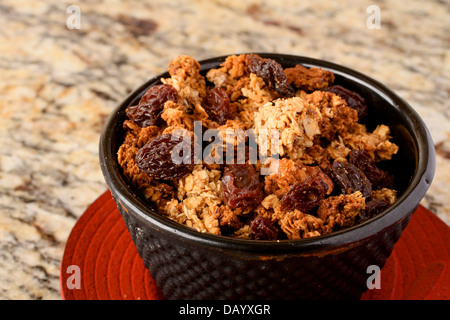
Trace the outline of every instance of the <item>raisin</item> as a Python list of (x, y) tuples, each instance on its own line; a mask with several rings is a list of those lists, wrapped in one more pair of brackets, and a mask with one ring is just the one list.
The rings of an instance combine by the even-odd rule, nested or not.
[(276, 240), (278, 237), (278, 230), (274, 224), (270, 219), (261, 216), (257, 216), (254, 220), (251, 221), (250, 226), (250, 238), (256, 240)]
[(336, 186), (340, 189), (341, 193), (346, 194), (350, 194), (355, 192), (360, 191), (364, 197), (368, 198), (371, 197), (372, 187), (370, 181), (362, 171), (351, 163), (336, 161), (334, 161), (330, 169), (330, 175), (334, 182)]
[(224, 125), (229, 118), (230, 108), (230, 102), (229, 98), (227, 94), (223, 89), (217, 87), (207, 91), (207, 95), (204, 100), (202, 105), (207, 113), (211, 120), (216, 121), (220, 125)]
[(322, 188), (326, 195), (330, 194), (333, 190), (334, 186), (334, 184), (331, 178), (320, 169), (319, 167), (305, 166), (305, 170), (307, 174), (307, 178), (304, 181), (304, 183), (309, 184), (316, 184)]
[(282, 197), (281, 202), (282, 208), (287, 211), (292, 211), (295, 209), (299, 210), (303, 212), (307, 212), (318, 205), (321, 200), (324, 199), (328, 189), (328, 185), (315, 181), (311, 183), (296, 183), (292, 185), (284, 196)]
[[(189, 144), (181, 137), (179, 137), (172, 142), (172, 134), (164, 134), (154, 138), (151, 140), (139, 150), (136, 156), (136, 163), (139, 169), (147, 173), (148, 175), (157, 179), (168, 180), (184, 177), (191, 172), (194, 166), (194, 162), (193, 155), (194, 155), (193, 144)], [(177, 148), (180, 161), (174, 161), (172, 158), (172, 154), (176, 145), (179, 145), (180, 149)], [(184, 153), (187, 149), (189, 152)]]
[(337, 85), (329, 86), (325, 91), (337, 94), (347, 102), (348, 106), (356, 110), (358, 114), (358, 119), (362, 119), (368, 115), (367, 107), (365, 99), (357, 93), (341, 86)]
[[(352, 150), (349, 155), (349, 162), (357, 167), (362, 171), (363, 171), (367, 178), (371, 181), (372, 185), (375, 189), (383, 185), (385, 180), (386, 182), (389, 178), (388, 173), (378, 168), (375, 162), (372, 158), (366, 151), (362, 150)], [(391, 183), (387, 182), (384, 184), (388, 185)]]
[(361, 216), (359, 218), (358, 223), (361, 223), (366, 221), (372, 218), (383, 211), (389, 207), (388, 203), (381, 199), (372, 198), (374, 199), (372, 199), (366, 203), (366, 205), (365, 209), (361, 212)]
[(233, 164), (225, 166), (222, 182), (222, 186), (224, 202), (225, 204), (234, 209), (239, 208), (254, 208), (261, 202), (263, 198), (262, 185), (259, 180), (259, 175), (251, 164)]
[(177, 101), (178, 97), (178, 94), (175, 88), (167, 84), (162, 84), (151, 87), (141, 98), (137, 106), (131, 106), (127, 108), (126, 113), (129, 119), (137, 123), (139, 126), (144, 127), (160, 125), (162, 122), (161, 115), (164, 109), (164, 103), (169, 100), (173, 101)]
[(295, 93), (293, 88), (291, 86), (287, 81), (287, 77), (282, 66), (279, 63), (272, 59), (265, 59), (255, 54), (251, 54), (247, 56), (247, 66), (249, 71), (255, 74), (263, 79), (266, 84), (267, 84), (277, 92), (285, 97), (293, 97)]

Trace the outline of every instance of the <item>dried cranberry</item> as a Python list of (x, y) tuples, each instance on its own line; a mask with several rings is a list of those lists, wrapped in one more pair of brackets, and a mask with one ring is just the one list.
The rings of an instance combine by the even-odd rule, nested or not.
[[(172, 134), (165, 134), (156, 137), (151, 140), (139, 150), (136, 156), (136, 163), (139, 168), (140, 169), (156, 179), (169, 180), (185, 176), (192, 171), (194, 164), (193, 156), (194, 154), (193, 145), (187, 142), (180, 137), (174, 141), (172, 141)], [(178, 162), (173, 160), (172, 154), (176, 145), (180, 161)], [(189, 152), (184, 151), (189, 150)]]
[(340, 190), (344, 194), (350, 194), (355, 192), (360, 191), (364, 197), (371, 197), (372, 187), (370, 181), (362, 171), (352, 164), (346, 162), (334, 161), (330, 169), (330, 175), (333, 180), (335, 184)]
[(208, 91), (207, 95), (204, 100), (202, 105), (207, 113), (211, 120), (216, 121), (220, 125), (224, 125), (229, 118), (230, 106), (230, 100), (226, 92), (220, 88), (216, 87)]
[(372, 158), (366, 151), (362, 150), (352, 150), (349, 155), (349, 162), (357, 167), (362, 171), (363, 171), (366, 176), (371, 182), (374, 188), (382, 185), (384, 181), (388, 179), (388, 173), (378, 168), (375, 162)]
[(176, 102), (178, 98), (178, 94), (175, 88), (167, 84), (162, 84), (151, 87), (142, 97), (138, 105), (136, 106), (131, 106), (127, 108), (126, 113), (129, 119), (135, 122), (142, 127), (155, 126), (161, 124), (161, 114), (164, 108), (164, 103), (170, 100)]
[(288, 211), (292, 211), (295, 209), (299, 210), (303, 212), (307, 212), (318, 205), (321, 200), (324, 199), (328, 189), (328, 185), (326, 184), (315, 181), (309, 184), (305, 183), (296, 183), (291, 186), (285, 195), (281, 198), (281, 204), (283, 209)]
[(291, 97), (295, 94), (294, 90), (291, 86), (287, 81), (287, 77), (282, 66), (279, 63), (272, 59), (265, 59), (255, 54), (251, 54), (247, 56), (247, 66), (249, 71), (253, 73), (262, 78), (265, 82), (267, 84), (280, 94), (285, 97)]
[(362, 211), (358, 222), (361, 223), (370, 219), (388, 208), (388, 206), (389, 206), (387, 202), (381, 199), (374, 198), (369, 201), (366, 204), (365, 210)]
[(338, 95), (343, 98), (347, 102), (348, 106), (356, 110), (357, 110), (359, 120), (367, 116), (368, 113), (365, 99), (357, 93), (341, 86), (337, 85), (332, 86), (328, 87), (325, 91), (334, 93)]
[(259, 180), (259, 175), (251, 164), (233, 164), (225, 166), (222, 182), (223, 197), (226, 205), (233, 209), (247, 207), (254, 208), (261, 202), (263, 198), (262, 185)]
[(261, 216), (257, 216), (250, 224), (250, 238), (256, 240), (276, 240), (278, 237), (278, 230), (272, 221), (269, 219)]

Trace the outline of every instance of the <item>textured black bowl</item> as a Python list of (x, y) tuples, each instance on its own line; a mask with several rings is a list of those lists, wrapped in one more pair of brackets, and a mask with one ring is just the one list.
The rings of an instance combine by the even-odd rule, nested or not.
[[(100, 163), (107, 184), (116, 202), (139, 253), (164, 296), (169, 299), (358, 299), (367, 288), (367, 279), (373, 274), (366, 269), (371, 265), (382, 268), (410, 218), (429, 187), (435, 172), (435, 154), (430, 134), (416, 112), (403, 100), (382, 84), (358, 72), (329, 62), (298, 56), (260, 53), (261, 56), (275, 59), (285, 67), (292, 67), (299, 64), (309, 67), (319, 67), (332, 71), (335, 75), (335, 83), (360, 93), (368, 103), (370, 119), (366, 124), (371, 131), (378, 122), (390, 126), (393, 140), (399, 147), (399, 152), (390, 163), (390, 169), (395, 175), (399, 192), (398, 201), (386, 211), (374, 218), (361, 224), (329, 235), (300, 240), (267, 241), (243, 240), (201, 233), (172, 221), (158, 214), (134, 193), (122, 176), (117, 160), (117, 151), (123, 140), (122, 124), (125, 118), (125, 108), (136, 102), (149, 87), (160, 83), (160, 77), (169, 77), (167, 72), (151, 79), (127, 97), (108, 118), (100, 142)], [(226, 56), (201, 61), (202, 72), (218, 67)], [(384, 279), (381, 273), (381, 287)]]

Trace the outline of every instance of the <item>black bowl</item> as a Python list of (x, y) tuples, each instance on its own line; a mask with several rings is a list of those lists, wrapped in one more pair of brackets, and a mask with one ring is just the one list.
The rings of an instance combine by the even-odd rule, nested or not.
[[(358, 299), (367, 288), (367, 282), (373, 274), (368, 267), (373, 265), (381, 269), (413, 213), (429, 187), (435, 172), (435, 153), (431, 137), (425, 125), (416, 112), (402, 99), (384, 85), (354, 70), (328, 62), (299, 56), (259, 53), (262, 57), (275, 59), (286, 68), (300, 64), (306, 67), (319, 67), (335, 73), (335, 83), (357, 92), (365, 98), (368, 104), (369, 120), (366, 124), (371, 131), (378, 122), (390, 126), (393, 141), (399, 146), (399, 153), (391, 159), (389, 170), (394, 173), (397, 181), (398, 201), (379, 215), (363, 223), (328, 235), (299, 240), (263, 241), (237, 239), (198, 232), (193, 229), (175, 222), (159, 214), (136, 194), (124, 179), (117, 161), (117, 152), (123, 140), (122, 124), (125, 119), (125, 109), (136, 102), (150, 86), (160, 84), (160, 79), (170, 77), (167, 72), (152, 78), (128, 96), (108, 118), (100, 140), (100, 163), (104, 177), (141, 257), (165, 298), (170, 299)], [(220, 65), (227, 56), (200, 61), (202, 73)]]

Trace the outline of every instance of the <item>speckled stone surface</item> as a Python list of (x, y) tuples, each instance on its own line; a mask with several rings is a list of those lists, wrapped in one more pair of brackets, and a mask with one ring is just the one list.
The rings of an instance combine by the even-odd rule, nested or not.
[[(125, 96), (144, 81), (165, 70), (171, 58), (181, 54), (187, 54), (199, 60), (219, 55), (246, 52), (275, 52), (302, 55), (327, 60), (353, 68), (386, 84), (412, 105), (425, 121), (433, 137), (437, 153), (437, 169), (434, 181), (422, 204), (450, 225), (450, 106), (449, 102), (450, 50), (450, 3), (446, 1), (377, 1), (380, 11), (380, 29), (369, 28), (372, 21), (367, 9), (374, 1), (267, 1), (263, 4), (251, 1), (208, 0), (200, 1), (85, 1), (1, 0), (0, 5), (0, 202), (0, 299), (60, 299), (59, 282), (59, 268), (66, 240), (73, 226), (89, 205), (107, 189), (98, 164), (98, 139), (106, 117)], [(77, 5), (81, 12), (80, 29), (68, 29), (75, 22), (69, 5)]]

